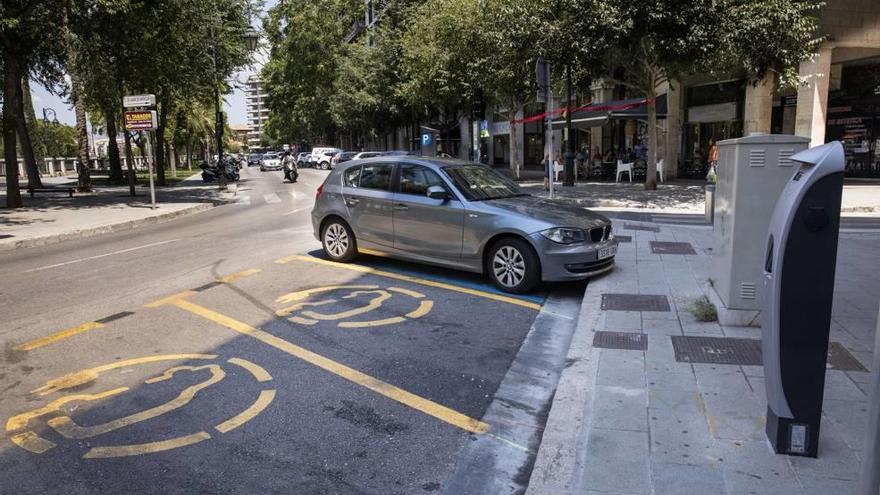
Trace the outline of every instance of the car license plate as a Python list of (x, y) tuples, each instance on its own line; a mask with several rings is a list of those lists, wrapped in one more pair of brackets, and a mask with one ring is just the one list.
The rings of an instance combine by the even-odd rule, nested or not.
[(598, 252), (598, 260), (601, 260), (616, 256), (617, 246), (612, 245), (604, 248), (600, 248)]

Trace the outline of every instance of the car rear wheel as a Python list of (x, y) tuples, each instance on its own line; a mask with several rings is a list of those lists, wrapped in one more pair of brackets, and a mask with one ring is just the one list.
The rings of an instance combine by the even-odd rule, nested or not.
[(323, 170), (327, 170), (331, 167), (330, 166), (328, 162), (321, 162), (320, 165), (320, 169)]
[(539, 260), (529, 245), (524, 241), (514, 238), (500, 240), (493, 246), (488, 258), (487, 269), (489, 277), (498, 288), (504, 291), (514, 293), (525, 293), (531, 291), (537, 284), (539, 280), (540, 267)]
[(327, 222), (324, 228), (321, 239), (324, 253), (333, 261), (342, 262), (349, 262), (356, 256), (357, 250), (354, 236), (347, 224), (338, 219), (334, 219)]

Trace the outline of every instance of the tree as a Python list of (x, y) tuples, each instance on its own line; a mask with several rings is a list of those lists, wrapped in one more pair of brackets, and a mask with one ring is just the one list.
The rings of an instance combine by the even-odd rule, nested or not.
[(670, 79), (696, 73), (744, 72), (750, 78), (762, 77), (769, 70), (783, 75), (784, 82), (795, 79), (797, 64), (811, 53), (816, 41), (813, 37), (816, 25), (811, 13), (816, 3), (810, 0), (695, 0), (684, 2), (677, 0), (622, 0), (619, 4), (623, 14), (625, 32), (621, 34), (618, 44), (608, 52), (606, 72), (618, 81), (634, 89), (647, 98), (649, 152), (645, 190), (656, 190), (657, 133), (656, 94), (658, 86)]

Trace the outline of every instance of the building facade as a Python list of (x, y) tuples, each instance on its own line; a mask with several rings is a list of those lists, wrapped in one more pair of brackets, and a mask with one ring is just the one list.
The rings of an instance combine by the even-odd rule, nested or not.
[(246, 109), (248, 124), (250, 128), (247, 134), (247, 144), (249, 148), (256, 148), (260, 147), (262, 132), (264, 126), (269, 117), (269, 110), (266, 100), (268, 95), (258, 74), (253, 74), (247, 78), (246, 87)]

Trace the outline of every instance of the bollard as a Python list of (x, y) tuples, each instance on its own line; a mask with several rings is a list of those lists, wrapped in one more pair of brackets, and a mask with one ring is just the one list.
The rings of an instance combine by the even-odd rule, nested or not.
[(705, 186), (705, 216), (706, 222), (710, 225), (714, 225), (714, 216), (715, 196), (716, 184), (712, 183), (707, 183)]
[(868, 421), (864, 447), (859, 490), (859, 495), (877, 495), (880, 491), (880, 450), (880, 311), (878, 311), (878, 319), (873, 358), (872, 376), (870, 392), (870, 402), (868, 412)]

